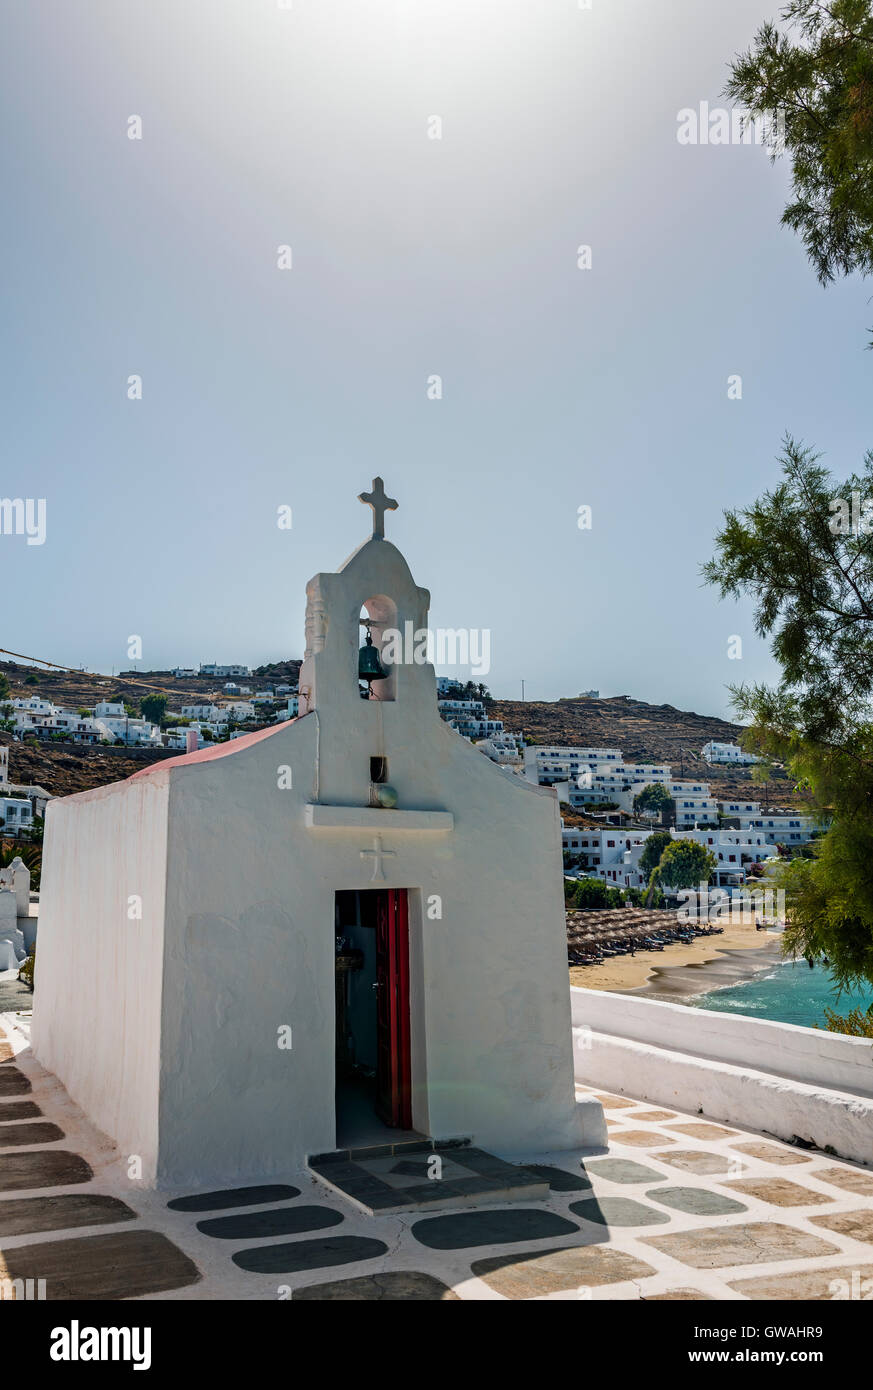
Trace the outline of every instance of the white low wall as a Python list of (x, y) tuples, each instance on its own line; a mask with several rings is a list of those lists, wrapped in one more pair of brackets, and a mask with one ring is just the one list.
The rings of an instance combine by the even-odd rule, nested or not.
[(746, 1066), (784, 1078), (873, 1098), (873, 1045), (870, 1041), (815, 1029), (606, 992), (572, 988), (572, 1025), (607, 1034), (742, 1067)]
[(571, 992), (574, 1029), (575, 1075), (580, 1083), (733, 1124), (789, 1141), (797, 1139), (847, 1159), (873, 1165), (873, 1045), (868, 1041), (790, 1025), (699, 1010), (685, 1006), (574, 988)]
[(31, 915), (27, 917), (19, 919), (18, 924), (24, 938), (25, 946), (29, 954), (33, 950), (36, 940), (38, 924), (38, 917), (33, 910)]

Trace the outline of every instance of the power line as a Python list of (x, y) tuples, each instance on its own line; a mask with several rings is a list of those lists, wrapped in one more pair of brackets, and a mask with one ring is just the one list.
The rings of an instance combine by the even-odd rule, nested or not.
[(131, 685), (169, 695), (185, 694), (177, 688), (174, 690), (123, 676), (113, 677), (106, 677), (105, 674), (89, 672), (63, 665), (44, 659), (13, 652), (6, 649), (0, 648), (0, 653), (18, 658), (23, 661), (49, 667), (55, 670), (109, 683)]

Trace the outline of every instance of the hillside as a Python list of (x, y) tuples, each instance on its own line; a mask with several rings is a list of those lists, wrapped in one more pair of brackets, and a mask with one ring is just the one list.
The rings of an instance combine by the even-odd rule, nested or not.
[(149, 764), (179, 755), (178, 750), (152, 750), (132, 748), (108, 748), (66, 743), (40, 743), (36, 745), (13, 742), (10, 734), (0, 733), (0, 743), (9, 745), (9, 777), (12, 784), (39, 785), (55, 795), (64, 796), (125, 779)]
[[(752, 797), (771, 807), (798, 804), (791, 781), (777, 776), (766, 789), (752, 781), (751, 772), (734, 768), (710, 768), (699, 752), (709, 739), (736, 741), (742, 729), (726, 720), (677, 709), (669, 705), (652, 705), (625, 695), (601, 699), (583, 697), (552, 702), (495, 701), (491, 707), (495, 717), (533, 743), (569, 744), (619, 748), (627, 761), (670, 762), (677, 777), (708, 779), (717, 798)], [(226, 700), (222, 681), (213, 677), (174, 678), (170, 671), (129, 671), (113, 677), (74, 672), (51, 672), (13, 662), (0, 662), (14, 697), (38, 695), (70, 708), (91, 706), (99, 700), (118, 698), (134, 705), (154, 687), (167, 693), (171, 710), (193, 700)], [(169, 751), (93, 748), (70, 744), (42, 744), (36, 747), (11, 742), (11, 736), (0, 734), (1, 741), (10, 743), (11, 781), (40, 784), (59, 796), (124, 778), (147, 764), (176, 754)], [(300, 661), (288, 659), (262, 666), (240, 682), (252, 687), (284, 681), (297, 683)]]
[(651, 705), (626, 695), (599, 699), (584, 697), (548, 702), (495, 701), (489, 710), (492, 716), (503, 720), (508, 729), (522, 733), (530, 743), (618, 748), (626, 761), (668, 762), (677, 778), (708, 780), (717, 799), (749, 797), (773, 807), (799, 804), (792, 780), (778, 774), (765, 786), (753, 781), (751, 770), (729, 767), (711, 767), (700, 754), (708, 740), (737, 742), (743, 728), (723, 719), (679, 710), (670, 705)]
[[(223, 689), (224, 681), (220, 678), (199, 676), (175, 678), (170, 670), (147, 671), (127, 671), (115, 676), (103, 676), (74, 672), (54, 672), (13, 662), (0, 662), (0, 671), (7, 676), (13, 697), (26, 698), (34, 694), (69, 708), (89, 707), (101, 700), (119, 699), (134, 705), (153, 688), (167, 694), (170, 708), (178, 710), (182, 703), (191, 703), (190, 697), (201, 700), (214, 699), (218, 701), (231, 698)], [(250, 677), (238, 679), (237, 684), (248, 685), (255, 691), (263, 684), (284, 682), (296, 684), (300, 661), (288, 660), (257, 668)]]
[[(211, 677), (174, 678), (171, 671), (131, 671), (112, 677), (73, 672), (54, 672), (13, 662), (0, 662), (0, 670), (7, 677), (13, 699), (36, 695), (68, 708), (92, 707), (97, 701), (119, 699), (138, 708), (140, 699), (154, 688), (168, 695), (169, 708), (178, 711), (183, 703), (231, 699), (223, 689), (224, 681)], [(18, 784), (42, 786), (59, 797), (124, 779), (152, 763), (180, 755), (177, 750), (93, 747), (69, 743), (41, 742), (37, 745), (14, 742), (10, 734), (0, 732), (0, 741), (10, 747), (10, 781)], [(251, 677), (239, 681), (255, 690), (274, 681), (296, 683), (300, 661), (288, 660), (255, 670)]]

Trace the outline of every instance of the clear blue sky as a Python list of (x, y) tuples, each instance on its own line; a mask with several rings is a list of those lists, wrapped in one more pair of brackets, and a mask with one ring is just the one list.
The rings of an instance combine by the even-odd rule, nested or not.
[[(821, 290), (795, 237), (779, 227), (789, 172), (756, 147), (682, 147), (676, 141), (677, 111), (719, 98), (728, 63), (780, 0), (595, 0), (589, 12), (570, 0), (299, 0), (287, 11), (271, 0), (3, 0), (0, 96), (3, 112), (2, 494), (47, 499), (46, 544), (5, 536), (3, 647), (105, 671), (127, 665), (127, 635), (142, 635), (144, 668), (218, 660), (258, 663), (302, 654), (304, 585), (315, 571), (335, 568), (368, 532), (368, 514), (355, 498), (378, 472), (401, 505), (386, 527), (433, 598), (432, 625), (492, 630), (491, 688), (499, 695), (549, 699), (591, 687), (711, 713), (727, 712), (726, 681), (773, 674), (746, 607), (722, 604), (698, 579), (725, 506), (747, 503), (778, 478), (776, 455), (785, 429), (823, 449), (836, 472), (849, 473), (872, 442), (868, 289), (857, 280)], [(127, 376), (143, 376), (143, 401), (126, 399)], [(593, 269), (576, 269), (578, 244), (593, 246)], [(742, 374), (743, 401), (728, 401), (727, 377)], [(292, 245), (293, 270), (276, 269), (278, 245)], [(727, 660), (730, 635), (744, 637), (744, 660)], [(276, 528), (278, 505), (293, 507), (293, 530)], [(426, 399), (429, 375), (443, 377), (443, 400)], [(578, 530), (577, 508), (593, 506), (593, 530)], [(129, 116), (142, 117), (143, 140), (127, 139)], [(427, 139), (429, 116), (442, 117), (443, 140)]]

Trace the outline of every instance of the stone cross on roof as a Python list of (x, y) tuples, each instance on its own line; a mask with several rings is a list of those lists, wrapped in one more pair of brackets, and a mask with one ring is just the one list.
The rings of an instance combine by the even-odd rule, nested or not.
[(381, 477), (377, 477), (372, 480), (372, 492), (359, 494), (358, 500), (370, 506), (373, 511), (373, 537), (384, 539), (384, 514), (386, 510), (397, 510), (398, 502), (385, 494), (383, 481)]

